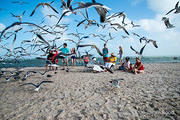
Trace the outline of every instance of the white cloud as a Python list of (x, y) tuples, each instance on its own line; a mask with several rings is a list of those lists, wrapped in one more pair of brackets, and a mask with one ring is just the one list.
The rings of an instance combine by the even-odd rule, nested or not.
[(154, 10), (156, 12), (165, 14), (166, 13), (170, 10), (175, 7), (175, 3), (176, 4), (178, 0), (147, 0), (148, 5), (150, 9)]
[(166, 56), (179, 55), (180, 51), (179, 43), (180, 33), (180, 25), (179, 20), (180, 22), (180, 16), (176, 14), (170, 14), (166, 17), (169, 17), (171, 24), (175, 25), (175, 28), (170, 29), (166, 29), (166, 27), (163, 21), (161, 20), (164, 15), (171, 9), (173, 8), (177, 1), (178, 0), (147, 0), (148, 4), (149, 7), (156, 12), (156, 14), (154, 18), (148, 19), (145, 18), (138, 21), (135, 21), (139, 24), (141, 24), (141, 28), (139, 28), (137, 32), (141, 31), (141, 35), (148, 37), (148, 38), (156, 40), (159, 47), (158, 49), (154, 48), (153, 45), (149, 45), (145, 48), (144, 55), (151, 56), (155, 56), (162, 55)]

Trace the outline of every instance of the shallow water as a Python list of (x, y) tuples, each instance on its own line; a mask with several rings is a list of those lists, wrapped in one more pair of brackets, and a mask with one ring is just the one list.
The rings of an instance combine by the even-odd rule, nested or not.
[[(41, 67), (45, 66), (46, 62), (45, 60), (31, 59), (22, 59), (20, 60), (15, 62), (14, 60), (10, 60), (0, 61), (0, 68), (4, 68), (19, 67)], [(178, 62), (179, 64), (180, 60), (180, 57), (177, 57), (175, 60), (174, 57), (144, 57), (140, 60), (142, 60), (142, 62), (147, 64), (150, 63), (176, 63)], [(76, 65), (79, 66), (83, 66), (83, 62), (78, 62), (78, 61), (77, 59)], [(130, 57), (130, 59), (131, 63), (135, 63), (135, 57)], [(103, 59), (101, 58), (97, 58), (97, 62), (98, 61), (101, 63), (103, 63)], [(59, 60), (59, 65), (61, 65), (61, 60)], [(119, 64), (119, 58), (117, 61), (117, 64)], [(69, 63), (70, 65), (70, 61), (69, 59)]]

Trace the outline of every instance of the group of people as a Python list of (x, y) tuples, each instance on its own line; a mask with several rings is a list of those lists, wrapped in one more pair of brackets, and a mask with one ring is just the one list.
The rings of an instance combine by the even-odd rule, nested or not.
[[(67, 66), (67, 70), (69, 65), (68, 62), (68, 56), (65, 55), (67, 54), (71, 51), (67, 48), (67, 43), (64, 43), (63, 46), (64, 47), (58, 50), (58, 49), (51, 50), (49, 51), (49, 55), (47, 56), (46, 67), (46, 71), (48, 70), (48, 66), (50, 70), (53, 70), (54, 69), (52, 65), (53, 64), (58, 64), (58, 59), (56, 58), (61, 58), (62, 60), (63, 68), (61, 69), (65, 70), (65, 65)], [(74, 60), (75, 58), (75, 54), (74, 56), (75, 52), (75, 48), (73, 48), (71, 54), (72, 52), (72, 64), (75, 65), (75, 60)], [(58, 55), (58, 51), (60, 52)], [(57, 67), (56, 68), (57, 70)]]
[[(136, 63), (134, 65), (130, 63), (130, 58), (128, 57), (126, 57), (124, 63), (123, 60), (123, 50), (122, 46), (119, 46), (119, 52), (120, 64), (119, 70), (127, 71), (128, 72), (133, 72), (135, 74), (140, 73), (144, 73), (144, 67), (139, 57), (136, 57)], [(106, 67), (110, 67), (110, 69), (113, 65), (114, 67), (117, 60), (117, 57), (113, 54), (115, 53), (111, 53), (111, 55), (112, 56), (108, 57), (109, 51), (107, 47), (106, 48), (106, 44), (104, 44), (104, 47), (102, 51), (103, 51), (103, 56), (104, 64)]]
[[(48, 66), (50, 70), (53, 69), (54, 69), (52, 65), (53, 64), (58, 64), (58, 59), (56, 58), (61, 58), (62, 60), (62, 66), (63, 66), (62, 70), (65, 70), (65, 66), (67, 66), (67, 71), (69, 66), (68, 61), (68, 56), (66, 55), (70, 53), (71, 57), (71, 65), (74, 66), (76, 65), (76, 61), (77, 57), (76, 56), (76, 52), (75, 48), (71, 48), (70, 51), (67, 47), (67, 43), (64, 43), (62, 48), (58, 50), (58, 49), (51, 50), (49, 51), (49, 55), (47, 57), (46, 66), (46, 70), (48, 70)], [(139, 57), (136, 58), (136, 63), (134, 65), (130, 63), (130, 58), (128, 57), (126, 57), (124, 63), (123, 60), (123, 49), (121, 45), (119, 48), (119, 51), (120, 65), (119, 69), (124, 71), (131, 72), (135, 73), (135, 74), (139, 73), (143, 73), (144, 71), (144, 67)], [(113, 69), (116, 63), (117, 59), (116, 55), (113, 53), (110, 54), (110, 57), (109, 55), (109, 51), (105, 44), (104, 43), (104, 48), (102, 49), (104, 65), (106, 68)], [(87, 55), (85, 55), (83, 59), (84, 59), (84, 63), (86, 67), (88, 65), (89, 59)], [(58, 53), (59, 50), (59, 55)], [(57, 67), (56, 68), (57, 70)]]

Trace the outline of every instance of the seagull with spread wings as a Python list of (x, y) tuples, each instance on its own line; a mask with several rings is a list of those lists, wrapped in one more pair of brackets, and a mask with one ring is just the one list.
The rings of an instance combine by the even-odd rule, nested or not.
[(100, 56), (104, 56), (103, 55), (100, 50), (96, 45), (87, 44), (85, 45), (78, 45), (77, 48), (82, 47), (89, 47), (89, 46), (96, 49), (96, 50)]
[(39, 91), (41, 85), (47, 83), (53, 83), (53, 81), (43, 81), (37, 84), (31, 83), (26, 83), (19, 86), (30, 85), (31, 85), (35, 87), (34, 91), (35, 89), (35, 91)]
[(111, 26), (117, 26), (117, 28), (122, 29), (123, 29), (124, 32), (128, 35), (129, 35), (128, 31), (126, 30), (124, 26), (123, 26), (118, 23), (110, 23)]
[(55, 1), (53, 1), (49, 3), (39, 3), (35, 8), (30, 15), (30, 16), (34, 16), (33, 15), (37, 9), (38, 7), (43, 6), (44, 7), (45, 6), (49, 7), (55, 12), (58, 14), (60, 13), (56, 10), (56, 9), (51, 6), (51, 4)]
[(140, 49), (140, 52), (136, 50), (131, 46), (130, 45), (131, 50), (132, 50), (137, 54), (141, 56), (143, 52), (145, 47), (146, 47), (147, 43)]
[(22, 18), (24, 15), (26, 11), (25, 11), (21, 14), (23, 15), (13, 15), (15, 14), (11, 13), (12, 16), (20, 20), (18, 21), (21, 22), (22, 22)]
[(175, 13), (180, 13), (180, 10), (179, 1), (178, 1), (175, 6), (176, 7), (172, 9), (165, 15), (167, 15), (173, 11), (175, 10), (174, 14)]

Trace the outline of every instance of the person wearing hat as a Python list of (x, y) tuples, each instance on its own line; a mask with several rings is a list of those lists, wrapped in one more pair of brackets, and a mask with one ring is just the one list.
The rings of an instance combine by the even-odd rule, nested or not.
[(110, 69), (114, 67), (117, 60), (117, 57), (113, 54), (115, 53), (111, 53), (111, 55), (108, 60), (108, 61), (105, 65), (105, 67)]
[(144, 67), (139, 57), (136, 57), (136, 62), (134, 66), (134, 72), (135, 74), (140, 73), (144, 73)]
[(109, 62), (114, 64), (115, 66), (117, 59), (117, 57), (113, 54), (115, 53), (111, 53), (111, 56), (109, 58)]

